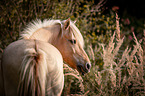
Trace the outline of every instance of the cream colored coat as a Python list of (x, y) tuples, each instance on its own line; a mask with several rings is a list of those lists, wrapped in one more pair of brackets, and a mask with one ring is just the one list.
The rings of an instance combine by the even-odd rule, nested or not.
[(3, 92), (8, 96), (16, 96), (17, 92), (21, 96), (29, 96), (27, 95), (36, 96), (42, 96), (47, 95), (51, 96), (56, 95), (54, 96), (60, 95), (63, 88), (63, 61), (64, 61), (73, 68), (78, 70), (82, 75), (89, 72), (91, 67), (90, 61), (86, 53), (83, 48), (84, 44), (84, 41), (82, 36), (79, 30), (70, 19), (68, 19), (63, 21), (57, 20), (44, 20), (42, 23), (39, 19), (29, 24), (28, 26), (21, 35), (23, 40), (19, 40), (9, 45), (5, 50), (3, 54), (2, 65), (2, 70), (0, 70), (1, 74), (0, 73), (0, 78), (2, 78), (0, 82), (0, 87), (2, 91), (0, 91), (0, 96)]
[[(47, 76), (39, 79), (41, 79), (40, 82), (43, 83), (43, 79), (45, 78), (45, 84), (42, 85), (43, 93), (44, 91), (43, 95), (54, 96), (60, 95), (63, 88), (63, 62), (62, 57), (59, 51), (53, 46), (51, 44), (39, 41), (36, 41), (36, 46), (34, 40), (20, 40), (10, 44), (4, 51), (3, 56), (3, 60), (2, 64), (4, 77), (4, 81), (5, 95), (8, 96), (17, 96), (17, 90), (15, 89), (19, 88), (20, 81), (22, 80), (20, 76), (21, 76), (23, 63), (22, 62), (26, 55), (31, 54), (35, 55), (35, 52), (41, 56), (38, 62), (40, 62), (37, 64), (41, 64), (43, 70), (40, 70), (40, 76)], [(37, 48), (39, 49), (35, 49), (35, 46), (39, 47)], [(43, 67), (47, 67), (48, 68), (43, 68)], [(30, 75), (28, 74), (26, 73), (26, 75)], [(0, 96), (2, 96), (1, 93)], [(21, 89), (17, 89), (19, 90)]]

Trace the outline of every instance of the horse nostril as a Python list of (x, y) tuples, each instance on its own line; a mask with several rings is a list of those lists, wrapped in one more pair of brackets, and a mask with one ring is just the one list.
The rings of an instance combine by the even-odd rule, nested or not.
[(86, 68), (88, 71), (91, 67), (92, 66), (88, 63), (86, 63)]

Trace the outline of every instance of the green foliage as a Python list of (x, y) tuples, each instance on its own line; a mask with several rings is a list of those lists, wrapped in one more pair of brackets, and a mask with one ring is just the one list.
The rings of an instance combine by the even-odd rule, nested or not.
[[(77, 21), (77, 25), (85, 37), (86, 38), (90, 41), (90, 38), (92, 43), (96, 43), (97, 41), (106, 42), (108, 39), (104, 39), (103, 36), (107, 36), (105, 37), (108, 38), (112, 32), (115, 28), (113, 18), (115, 17), (113, 16), (109, 16), (101, 15), (101, 10), (100, 12), (98, 8), (95, 8), (99, 5), (94, 5), (94, 1), (90, 2), (82, 0), (71, 0), (67, 1), (61, 0), (60, 1), (56, 0), (50, 1), (52, 0), (18, 0), (13, 0), (9, 2), (5, 1), (0, 1), (0, 4), (1, 10), (3, 13), (4, 14), (0, 14), (1, 15), (0, 22), (0, 26), (2, 26), (1, 30), (0, 28), (1, 34), (1, 43), (2, 45), (0, 46), (1, 48), (5, 48), (9, 43), (18, 39), (19, 37), (19, 33), (27, 23), (37, 18), (44, 19), (60, 19), (65, 20), (63, 19), (71, 18), (71, 20), (75, 20)], [(102, 37), (97, 36), (99, 35), (102, 35)]]
[[(62, 96), (69, 95), (75, 95), (73, 94), (81, 95), (96, 96), (96, 95), (100, 96), (109, 95), (132, 95), (134, 94), (139, 95), (140, 89), (136, 89), (137, 86), (143, 88), (140, 84), (144, 84), (141, 78), (141, 82), (135, 82), (137, 79), (135, 74), (138, 74), (144, 78), (144, 76), (137, 65), (137, 64), (141, 64), (142, 61), (140, 61), (136, 58), (140, 57), (139, 53), (141, 50), (134, 51), (132, 47), (132, 51), (127, 49), (125, 51), (126, 46), (132, 43), (133, 36), (132, 32), (136, 31), (137, 38), (142, 39), (143, 37), (144, 21), (139, 22), (129, 17), (123, 17), (123, 19), (120, 19), (120, 27), (121, 31), (120, 36), (121, 38), (125, 36), (123, 44), (121, 43), (119, 44), (123, 46), (117, 45), (119, 41), (114, 35), (113, 40), (112, 37), (113, 34), (116, 29), (116, 18), (115, 20), (116, 14), (112, 11), (106, 15), (102, 14), (104, 9), (101, 8), (104, 2), (102, 0), (96, 5), (93, 0), (89, 1), (90, 0), (12, 0), (8, 1), (2, 0), (0, 2), (0, 6), (1, 12), (0, 17), (0, 50), (2, 51), (7, 45), (16, 40), (18, 40), (19, 36), (19, 32), (21, 32), (27, 23), (38, 18), (43, 20), (44, 19), (59, 19), (63, 20), (69, 18), (73, 21), (76, 21), (76, 25), (80, 30), (84, 38), (86, 46), (85, 50), (86, 50), (91, 60), (92, 64), (92, 68), (90, 73), (83, 77), (78, 74), (77, 71), (73, 70), (67, 66), (64, 67), (65, 73), (65, 84)], [(121, 67), (114, 65), (107, 66), (105, 56), (103, 55), (109, 47), (113, 49), (110, 51), (111, 61), (107, 63), (111, 64), (110, 62), (113, 62), (117, 64), (122, 60)], [(130, 69), (135, 67), (136, 69), (131, 69), (136, 72), (130, 75)], [(136, 44), (140, 44), (136, 39), (136, 42), (131, 45)], [(116, 54), (113, 53), (116, 47), (120, 49), (116, 49)], [(131, 55), (134, 59), (129, 62)], [(129, 66), (128, 62), (134, 66), (132, 67)], [(136, 87), (131, 87), (133, 83)], [(135, 54), (130, 55), (133, 51)], [(126, 54), (122, 52), (124, 52), (129, 52)], [(112, 43), (115, 46), (111, 46)], [(141, 70), (144, 72), (145, 69)], [(124, 55), (127, 56), (123, 58)], [(117, 72), (117, 67), (119, 69)], [(130, 90), (129, 88), (134, 88)], [(114, 76), (114, 79), (111, 78)], [(145, 91), (141, 89), (143, 92)], [(105, 71), (110, 70), (112, 71)], [(137, 45), (140, 46), (142, 45)]]

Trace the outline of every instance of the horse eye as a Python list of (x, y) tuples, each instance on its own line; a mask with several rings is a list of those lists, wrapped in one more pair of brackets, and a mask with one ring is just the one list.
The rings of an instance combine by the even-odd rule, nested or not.
[(76, 40), (74, 39), (70, 40), (69, 40), (72, 44), (76, 44)]
[(73, 40), (73, 44), (76, 44), (76, 40)]

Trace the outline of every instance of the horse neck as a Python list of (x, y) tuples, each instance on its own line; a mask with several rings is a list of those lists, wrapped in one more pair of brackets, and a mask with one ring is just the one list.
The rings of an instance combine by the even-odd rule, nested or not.
[(61, 30), (60, 31), (61, 27), (59, 24), (55, 24), (57, 25), (47, 26), (49, 27), (44, 27), (39, 29), (31, 35), (29, 39), (35, 39), (46, 42), (51, 43), (51, 44), (54, 43), (54, 42), (58, 37), (59, 34)]

